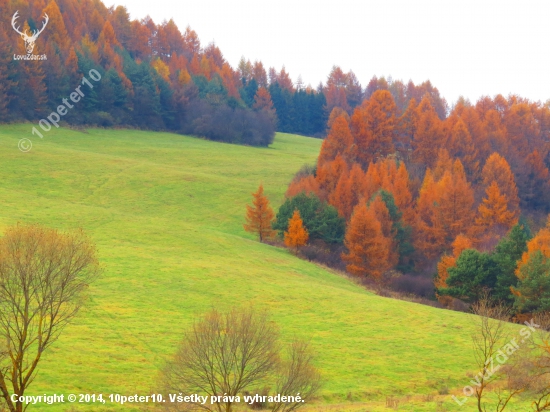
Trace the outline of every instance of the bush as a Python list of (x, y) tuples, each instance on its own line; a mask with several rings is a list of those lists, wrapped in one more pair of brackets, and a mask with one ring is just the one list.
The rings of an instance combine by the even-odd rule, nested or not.
[(264, 111), (254, 111), (240, 107), (232, 108), (226, 104), (211, 104), (199, 99), (195, 99), (189, 105), (187, 112), (183, 119), (181, 127), (183, 133), (194, 135), (217, 141), (250, 145), (257, 146), (267, 146), (272, 143), (275, 133), (275, 127), (273, 119)]

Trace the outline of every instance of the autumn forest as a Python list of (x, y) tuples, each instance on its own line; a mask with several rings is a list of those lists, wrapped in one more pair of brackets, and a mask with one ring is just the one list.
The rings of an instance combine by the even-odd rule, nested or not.
[(125, 7), (108, 8), (97, 0), (73, 0), (43, 1), (1, 0), (0, 14), (18, 9), (24, 30), (36, 30), (45, 14), (49, 15), (49, 28), (36, 44), (49, 58), (44, 62), (18, 62), (10, 56), (24, 53), (23, 44), (3, 22), (0, 28), (0, 118), (4, 121), (38, 120), (57, 104), (91, 68), (101, 73), (102, 80), (82, 103), (81, 110), (70, 112), (64, 120), (73, 125), (126, 126), (156, 130), (169, 130), (227, 142), (264, 146), (271, 144), (275, 130), (325, 138), (316, 164), (302, 167), (288, 187), (285, 204), (270, 224), (283, 240), (289, 223), (296, 225), (295, 210), (301, 213), (307, 233), (301, 255), (342, 269), (351, 274), (439, 300), (441, 304), (452, 305), (456, 300), (474, 303), (480, 289), (487, 288), (521, 312), (538, 309), (546, 298), (534, 291), (546, 281), (535, 261), (550, 256), (550, 223), (546, 224), (546, 214), (550, 211), (549, 184), (550, 148), (550, 106), (514, 95), (485, 97), (474, 103), (461, 99), (450, 106), (429, 81), (419, 84), (374, 77), (363, 88), (355, 74), (334, 66), (325, 83), (314, 86), (292, 81), (284, 67), (279, 71), (242, 58), (237, 67), (231, 67), (216, 44), (202, 45), (197, 34), (189, 27), (182, 33), (172, 20), (157, 24), (150, 19), (131, 20)]

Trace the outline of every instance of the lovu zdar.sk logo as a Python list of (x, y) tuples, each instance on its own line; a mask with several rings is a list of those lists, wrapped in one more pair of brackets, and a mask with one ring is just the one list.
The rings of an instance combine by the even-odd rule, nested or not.
[(49, 21), (49, 17), (45, 12), (44, 17), (44, 21), (41, 29), (37, 30), (31, 30), (33, 34), (29, 35), (26, 31), (22, 32), (17, 24), (17, 20), (19, 15), (17, 10), (12, 17), (12, 26), (15, 31), (20, 35), (24, 42), (27, 55), (14, 55), (14, 60), (46, 60), (47, 56), (45, 54), (41, 55), (36, 55), (32, 54), (35, 47), (35, 43), (39, 35), (43, 32), (47, 25)]

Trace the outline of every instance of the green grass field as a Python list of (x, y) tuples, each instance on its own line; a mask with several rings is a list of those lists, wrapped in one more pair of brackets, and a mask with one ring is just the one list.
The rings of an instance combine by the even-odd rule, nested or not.
[[(279, 133), (270, 148), (255, 148), (224, 144), (171, 134), (121, 130), (91, 130), (87, 133), (64, 129), (49, 132), (42, 140), (30, 135), (31, 124), (6, 126), (0, 127), (0, 169), (1, 229), (18, 222), (42, 224), (63, 229), (82, 227), (97, 244), (104, 275), (90, 288), (91, 302), (44, 357), (38, 377), (28, 394), (57, 393), (147, 394), (155, 385), (158, 372), (177, 345), (183, 330), (189, 326), (193, 318), (214, 306), (222, 309), (250, 302), (271, 311), (286, 339), (296, 335), (310, 340), (318, 355), (318, 363), (326, 382), (319, 402), (338, 406), (315, 406), (321, 410), (385, 410), (385, 396), (413, 397), (401, 402), (399, 410), (436, 411), (436, 402), (423, 398), (448, 388), (451, 394), (459, 392), (475, 372), (471, 352), (472, 319), (468, 315), (375, 296), (347, 279), (292, 256), (288, 251), (259, 243), (242, 228), (245, 206), (261, 181), (275, 208), (282, 204), (285, 188), (296, 170), (304, 163), (314, 163), (322, 141)], [(436, 397), (450, 410), (473, 410), (473, 401), (460, 409), (448, 395)], [(33, 138), (33, 151), (24, 154), (16, 148), (19, 138)], [(120, 408), (79, 405), (82, 410), (133, 410), (131, 405)], [(66, 410), (68, 406), (40, 406), (28, 410)]]

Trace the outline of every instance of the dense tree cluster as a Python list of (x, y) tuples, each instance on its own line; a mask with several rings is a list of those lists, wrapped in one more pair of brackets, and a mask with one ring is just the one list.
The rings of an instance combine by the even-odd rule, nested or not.
[(120, 125), (159, 130), (172, 130), (206, 137), (211, 139), (253, 145), (267, 145), (272, 142), (276, 124), (275, 112), (266, 87), (255, 90), (251, 97), (242, 91), (251, 91), (242, 84), (238, 73), (225, 60), (220, 50), (213, 43), (203, 48), (196, 33), (189, 28), (182, 34), (172, 20), (157, 25), (149, 18), (131, 21), (125, 7), (108, 8), (98, 0), (41, 0), (22, 1), (2, 0), (0, 4), (0, 14), (11, 17), (18, 10), (20, 30), (29, 33), (41, 24), (44, 13), (50, 17), (47, 27), (40, 36), (34, 53), (46, 54), (47, 60), (39, 61), (14, 59), (13, 55), (27, 55), (23, 41), (4, 20), (0, 25), (0, 121), (37, 120), (45, 117), (70, 95), (89, 71), (94, 69), (101, 74), (101, 81), (88, 91), (76, 109), (71, 110), (64, 118), (68, 123), (107, 126)]
[(47, 61), (14, 60), (13, 55), (27, 54), (22, 41), (5, 20), (0, 25), (0, 122), (23, 120), (40, 120), (56, 108), (74, 89), (90, 69), (96, 69), (102, 76), (102, 81), (89, 91), (77, 110), (72, 110), (62, 119), (73, 124), (89, 124), (107, 127), (119, 125), (151, 129), (165, 129), (202, 136), (216, 140), (256, 145), (267, 145), (272, 141), (275, 130), (312, 136), (324, 136), (329, 116), (335, 107), (349, 115), (376, 91), (385, 89), (394, 97), (397, 112), (404, 111), (411, 99), (418, 100), (428, 93), (438, 117), (444, 118), (448, 105), (429, 81), (418, 85), (374, 77), (364, 89), (352, 71), (345, 73), (335, 65), (325, 83), (313, 88), (299, 78), (294, 83), (284, 67), (279, 71), (273, 68), (266, 69), (260, 61), (252, 63), (243, 57), (236, 68), (231, 67), (216, 44), (202, 45), (196, 32), (189, 27), (182, 33), (173, 20), (156, 24), (150, 17), (132, 21), (124, 6), (108, 8), (98, 0), (1, 0), (0, 13), (4, 16), (11, 16), (18, 10), (20, 30), (29, 32), (40, 27), (45, 12), (49, 17), (49, 23), (38, 39), (35, 53), (47, 54)]
[[(328, 136), (323, 142), (316, 167), (307, 173), (300, 173), (288, 187), (287, 196), (291, 199), (303, 192), (333, 206), (346, 221), (345, 245), (348, 251), (341, 255), (350, 273), (380, 279), (391, 269), (430, 277), (437, 271), (434, 283), (439, 299), (447, 303), (451, 297), (474, 303), (484, 288), (490, 290), (493, 297), (507, 301), (519, 311), (545, 307), (550, 298), (549, 267), (546, 262), (550, 248), (545, 244), (549, 229), (542, 229), (529, 244), (527, 221), (533, 227), (539, 227), (541, 220), (550, 210), (549, 188), (550, 144), (550, 104), (537, 103), (515, 96), (480, 99), (475, 105), (460, 99), (447, 116), (441, 102), (428, 91), (418, 101), (413, 97), (406, 102), (396, 99), (385, 82), (371, 82), (370, 96), (350, 112), (345, 91), (326, 101), (334, 105), (329, 120)], [(345, 77), (340, 83), (343, 91), (346, 87)]]

